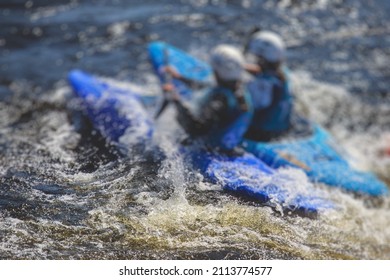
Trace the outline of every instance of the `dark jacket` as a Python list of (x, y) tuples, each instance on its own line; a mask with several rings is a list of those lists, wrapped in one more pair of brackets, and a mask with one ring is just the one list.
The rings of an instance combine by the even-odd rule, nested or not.
[(253, 108), (249, 93), (246, 92), (238, 97), (238, 94), (228, 89), (220, 87), (216, 87), (208, 93), (204, 99), (197, 104), (198, 109), (197, 113), (193, 112), (181, 101), (175, 101), (176, 106), (178, 113), (177, 118), (179, 123), (190, 136), (195, 137), (205, 137), (210, 145), (221, 147), (223, 149), (232, 149), (241, 141), (244, 134), (249, 126), (253, 113)]

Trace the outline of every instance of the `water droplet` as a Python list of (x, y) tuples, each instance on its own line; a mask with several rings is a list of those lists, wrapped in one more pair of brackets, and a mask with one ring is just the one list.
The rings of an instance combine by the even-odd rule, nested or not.
[(43, 32), (41, 28), (37, 27), (34, 27), (32, 31), (33, 34), (38, 37), (42, 36)]
[(25, 4), (25, 8), (28, 9), (30, 9), (33, 5), (33, 1), (27, 1)]

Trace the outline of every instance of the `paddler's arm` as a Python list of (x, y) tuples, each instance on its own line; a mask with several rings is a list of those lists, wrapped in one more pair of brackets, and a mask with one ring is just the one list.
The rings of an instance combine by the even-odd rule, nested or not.
[(189, 87), (193, 89), (200, 89), (205, 87), (209, 84), (196, 81), (192, 80), (182, 76), (174, 67), (170, 66), (166, 66), (161, 70), (167, 72), (173, 78), (181, 81), (187, 85)]
[(248, 63), (244, 65), (244, 67), (245, 71), (254, 76), (255, 76), (261, 73), (262, 70), (260, 66), (255, 64)]
[(213, 124), (220, 121), (224, 116), (224, 112), (226, 112), (227, 104), (227, 100), (222, 96), (218, 96), (208, 102), (207, 106), (203, 107), (201, 117), (196, 116), (181, 100), (179, 96), (175, 96), (177, 97), (172, 99), (178, 111), (178, 120), (182, 127), (190, 134), (194, 136), (204, 135), (209, 132)]

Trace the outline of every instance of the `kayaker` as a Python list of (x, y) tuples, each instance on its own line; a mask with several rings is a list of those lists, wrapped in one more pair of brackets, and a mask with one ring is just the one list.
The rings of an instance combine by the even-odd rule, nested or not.
[(248, 89), (252, 98), (254, 109), (254, 116), (251, 124), (244, 138), (259, 141), (268, 141), (284, 134), (290, 127), (290, 121), (292, 109), (292, 94), (290, 89), (286, 70), (284, 66), (285, 56), (285, 44), (279, 35), (269, 31), (259, 31), (253, 35), (249, 44), (248, 53), (254, 57), (255, 63), (259, 66), (258, 70), (252, 67), (249, 72), (255, 75), (255, 79), (248, 84)]
[[(213, 69), (216, 82), (216, 86), (209, 90), (205, 96), (195, 104), (195, 110), (191, 110), (184, 102), (177, 93), (173, 95), (172, 99), (177, 108), (177, 120), (186, 132), (192, 137), (199, 137), (205, 140), (206, 143), (214, 148), (217, 147), (223, 150), (232, 150), (241, 142), (242, 138), (249, 126), (253, 115), (253, 109), (250, 95), (242, 83), (242, 76), (244, 72), (244, 58), (240, 51), (234, 47), (222, 44), (212, 49), (210, 62)], [(185, 81), (174, 69), (170, 67), (166, 69), (175, 78), (181, 79)], [(172, 84), (166, 84), (164, 90), (172, 90)]]

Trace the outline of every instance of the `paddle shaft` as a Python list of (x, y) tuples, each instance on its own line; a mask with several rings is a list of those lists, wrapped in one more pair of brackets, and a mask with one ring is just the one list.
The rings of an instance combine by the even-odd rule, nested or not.
[[(155, 115), (155, 119), (158, 119), (163, 112), (164, 112), (168, 105), (169, 105), (170, 101), (168, 97), (169, 91), (163, 88), (163, 94), (164, 98), (162, 103), (160, 107), (157, 111)], [(163, 74), (162, 72), (163, 77), (162, 82), (165, 84), (171, 84), (172, 82), (172, 77), (170, 73), (164, 69)], [(164, 64), (166, 68), (169, 64), (168, 49), (166, 48), (164, 48)]]

